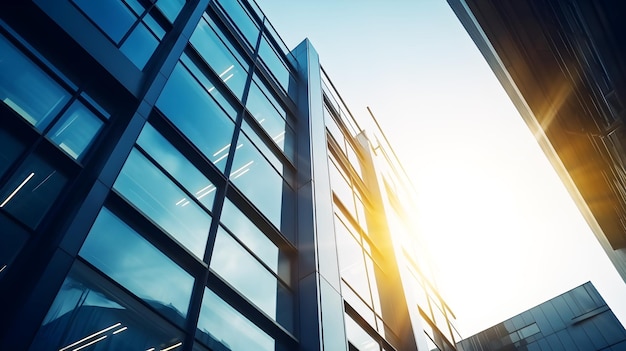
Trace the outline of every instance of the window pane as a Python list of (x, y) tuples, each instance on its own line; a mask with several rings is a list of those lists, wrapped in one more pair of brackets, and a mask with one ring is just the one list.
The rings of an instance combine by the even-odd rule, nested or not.
[(98, 1), (88, 0), (73, 0), (74, 4), (78, 7), (115, 42), (118, 43), (129, 30), (132, 25), (137, 19), (133, 13), (119, 0), (102, 0)]
[(203, 342), (210, 348), (214, 350), (249, 351), (249, 350), (264, 351), (273, 351), (275, 348), (275, 341), (210, 290), (206, 287), (204, 295), (196, 332), (196, 338)]
[(60, 192), (67, 182), (67, 177), (34, 153), (28, 158), (0, 191), (0, 207), (11, 214), (31, 228), (35, 228), (39, 223), (46, 213), (54, 203)]
[(143, 68), (158, 46), (159, 42), (155, 37), (143, 24), (138, 24), (120, 49), (139, 69), (143, 69)]
[(380, 346), (377, 341), (376, 341), (352, 319), (349, 315), (345, 314), (346, 331), (347, 337), (349, 342), (355, 346), (359, 351), (369, 351), (380, 350)]
[(212, 208), (216, 188), (208, 179), (171, 144), (149, 124), (146, 124), (136, 142), (161, 166), (199, 200), (207, 209), (211, 210)]
[(11, 266), (12, 262), (17, 256), (27, 241), (30, 237), (29, 233), (14, 221), (9, 219), (7, 216), (0, 214), (0, 228), (2, 228), (0, 235), (0, 279), (8, 267)]
[(88, 236), (79, 253), (86, 260), (133, 293), (172, 320), (182, 325), (186, 316), (194, 280), (190, 275), (108, 210), (103, 208), (97, 218)]
[(71, 156), (76, 159), (80, 159), (83, 154), (87, 149), (95, 137), (102, 126), (103, 122), (80, 102), (75, 102), (72, 105), (48, 133), (49, 138)]
[(248, 252), (227, 233), (220, 228), (217, 234), (215, 245), (210, 264), (211, 269), (224, 279), (244, 296), (272, 318), (276, 319), (277, 293), (277, 279), (268, 271)]
[(142, 0), (123, 0), (131, 9), (135, 14), (138, 17), (142, 16), (143, 14), (146, 10), (143, 4), (140, 1)]
[(147, 350), (181, 350), (184, 337), (181, 332), (170, 326), (144, 307), (130, 300), (121, 293), (105, 287), (93, 275), (74, 268), (68, 275), (44, 320), (29, 350), (73, 350), (124, 351)]
[(231, 142), (234, 128), (234, 123), (219, 106), (195, 80), (191, 74), (178, 63), (157, 102), (158, 107), (174, 124), (188, 138), (221, 170), (224, 170), (229, 147)]
[(16, 48), (0, 35), (0, 99), (32, 125), (41, 130), (45, 128), (69, 99), (69, 94)]
[(348, 181), (344, 176), (344, 175), (339, 169), (339, 167), (332, 158), (329, 161), (329, 172), (331, 183), (332, 191), (339, 199), (344, 206), (354, 218), (357, 218), (356, 213), (355, 215), (354, 201), (352, 189)]
[(244, 133), (254, 145), (265, 157), (280, 174), (284, 176), (286, 171), (285, 166), (281, 160), (272, 152), (264, 141), (260, 137), (252, 128), (246, 120), (244, 119), (242, 123), (242, 130)]
[(268, 266), (276, 273), (278, 273), (279, 257), (279, 249), (263, 232), (232, 203), (227, 199), (225, 199), (220, 219), (223, 224), (232, 232), (252, 251)]
[(294, 133), (285, 121), (286, 113), (278, 104), (278, 102), (271, 97), (267, 91), (264, 93), (258, 84), (263, 84), (256, 82), (251, 85), (249, 94), (247, 99), (246, 106), (250, 112), (281, 150), (283, 150), (290, 159), (293, 159), (294, 144)]
[(254, 147), (246, 136), (241, 134), (239, 138), (239, 142), (242, 146), (236, 151), (232, 171), (230, 175), (230, 179), (254, 205), (258, 207), (277, 228), (281, 228), (281, 224), (283, 208), (283, 201), (287, 201), (291, 199), (292, 193), (291, 189), (258, 150)]
[(115, 189), (142, 212), (189, 250), (201, 260), (203, 259), (211, 220), (210, 216), (204, 211), (168, 178), (137, 150), (133, 149), (114, 185)]
[(4, 173), (17, 158), (25, 148), (25, 146), (22, 142), (5, 130), (0, 126), (0, 178)]
[(259, 55), (264, 63), (268, 67), (271, 74), (273, 74), (280, 86), (287, 92), (289, 91), (289, 87), (291, 76), (288, 69), (282, 61), (276, 52), (270, 45), (265, 36), (263, 36), (259, 47)]
[(245, 62), (238, 54), (236, 59), (233, 54), (219, 37), (214, 30), (205, 20), (201, 20), (191, 37), (190, 42), (203, 58), (213, 69), (240, 100), (242, 96), (246, 80), (247, 72), (242, 66), (240, 62)]
[(159, 0), (156, 5), (170, 22), (173, 23), (185, 4), (185, 0)]
[(348, 229), (337, 216), (335, 219), (335, 229), (336, 233), (338, 254), (341, 277), (356, 291), (367, 304), (371, 306), (371, 299), (369, 290), (369, 286), (362, 248), (355, 239)]
[(259, 33), (258, 27), (247, 12), (237, 0), (221, 0), (219, 2), (226, 12), (232, 19), (235, 25), (236, 25), (250, 45), (253, 48), (256, 44)]

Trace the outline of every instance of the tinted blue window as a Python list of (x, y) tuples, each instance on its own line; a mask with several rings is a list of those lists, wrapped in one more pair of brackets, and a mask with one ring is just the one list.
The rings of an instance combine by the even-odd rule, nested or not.
[(229, 147), (231, 142), (234, 128), (234, 123), (216, 102), (185, 68), (178, 63), (157, 102), (158, 107), (188, 139), (192, 141), (220, 170), (224, 170)]
[(210, 26), (205, 20), (201, 20), (191, 37), (190, 42), (200, 55), (213, 69), (218, 74), (220, 78), (233, 92), (241, 100), (247, 75), (247, 71), (241, 64), (245, 62), (240, 55), (234, 55), (235, 50), (230, 45), (230, 50), (222, 40), (221, 41), (213, 26)]
[(251, 322), (209, 289), (205, 288), (204, 295), (196, 332), (196, 338), (212, 349), (217, 350), (246, 351), (252, 350), (259, 351), (273, 351), (275, 348), (275, 341), (258, 327)]
[(272, 318), (276, 320), (279, 312), (279, 308), (277, 303), (280, 294), (282, 302), (286, 302), (280, 308), (287, 309), (290, 314), (291, 310), (291, 296), (272, 274), (264, 267), (257, 260), (226, 232), (220, 228), (217, 234), (214, 251), (211, 259), (210, 268), (259, 308)]
[(121, 47), (120, 49), (139, 69), (143, 68), (158, 46), (159, 42), (155, 36), (149, 31), (145, 25), (138, 24)]
[(212, 208), (216, 187), (188, 160), (171, 144), (149, 124), (146, 124), (136, 142), (161, 166), (173, 177), (179, 182), (199, 200), (209, 211)]
[(286, 167), (280, 159), (270, 150), (268, 146), (259, 136), (252, 128), (249, 123), (245, 120), (243, 120), (241, 128), (244, 133), (248, 138), (265, 157), (279, 173), (283, 176), (285, 176)]
[(255, 206), (259, 208), (264, 215), (278, 228), (281, 228), (281, 224), (283, 212), (283, 202), (291, 200), (292, 191), (282, 178), (258, 150), (254, 146), (245, 135), (241, 134), (239, 138), (239, 144), (242, 146), (236, 151), (232, 170), (230, 175), (230, 179)]
[(226, 12), (232, 19), (235, 25), (241, 32), (251, 47), (255, 47), (258, 38), (259, 30), (257, 24), (252, 19), (248, 13), (237, 0), (221, 0), (219, 2)]
[(611, 311), (607, 311), (593, 317), (592, 318), (592, 322), (597, 328), (606, 340), (608, 344), (613, 344), (626, 339), (626, 333), (622, 327), (620, 323), (615, 316)]
[(288, 69), (283, 62), (276, 52), (271, 46), (267, 40), (263, 35), (259, 49), (259, 55), (269, 70), (274, 76), (281, 87), (287, 92), (289, 91), (289, 86), (292, 79)]
[(77, 101), (73, 103), (61, 118), (48, 133), (48, 137), (72, 157), (80, 160), (103, 125), (103, 121), (81, 103)]
[(256, 82), (251, 85), (250, 90), (246, 104), (247, 108), (253, 116), (272, 139), (289, 158), (293, 160), (294, 142), (294, 132), (287, 124), (285, 120), (287, 114), (284, 110), (264, 88), (265, 94), (258, 84), (263, 84)]
[(211, 220), (210, 216), (199, 206), (184, 192), (137, 150), (133, 149), (124, 166), (118, 178), (114, 184), (114, 188), (131, 203), (200, 259), (203, 259)]
[(182, 9), (185, 4), (185, 0), (159, 0), (156, 5), (170, 22), (174, 22), (174, 21)]
[(38, 67), (4, 38), (0, 34), (0, 100), (20, 115), (31, 124), (40, 130), (45, 129), (52, 119), (66, 103), (69, 99), (70, 95)]
[(215, 245), (210, 264), (210, 268), (251, 301), (272, 318), (276, 318), (277, 284), (276, 278), (265, 268), (247, 251), (227, 233), (220, 228), (217, 234)]
[(73, 0), (74, 3), (111, 38), (114, 42), (119, 43), (122, 38), (128, 32), (135, 21), (136, 17), (124, 3), (120, 0), (102, 0), (98, 1), (88, 0)]
[(68, 179), (65, 175), (43, 159), (37, 154), (30, 155), (4, 186), (0, 190), (0, 208), (10, 213), (18, 219), (30, 227), (35, 228), (54, 203)]
[(79, 253), (86, 260), (133, 293), (174, 321), (179, 322), (186, 316), (193, 285), (193, 278), (180, 267), (107, 209), (103, 208), (91, 229), (88, 236)]
[(182, 333), (169, 325), (142, 306), (129, 300), (124, 294), (101, 285), (101, 282), (94, 278), (92, 272), (85, 273), (85, 269), (74, 268), (65, 280), (30, 347), (31, 351), (48, 350), (61, 350), (74, 351), (83, 350), (116, 351), (157, 350), (180, 350), (184, 339)]
[(279, 270), (279, 249), (263, 232), (232, 203), (227, 198), (223, 206), (220, 221), (233, 233), (272, 270), (278, 274)]
[(17, 158), (25, 148), (24, 143), (16, 138), (6, 131), (0, 126), (0, 178), (9, 167)]

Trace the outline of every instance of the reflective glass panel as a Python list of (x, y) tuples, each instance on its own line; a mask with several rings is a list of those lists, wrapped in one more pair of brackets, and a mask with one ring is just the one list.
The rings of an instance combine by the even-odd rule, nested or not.
[(121, 0), (102, 0), (98, 1), (88, 0), (73, 0), (74, 4), (80, 8), (93, 22), (115, 42), (118, 43), (129, 30), (137, 18)]
[(65, 280), (30, 347), (31, 351), (48, 350), (76, 351), (81, 350), (114, 351), (163, 350), (181, 351), (184, 337), (180, 331), (167, 324), (153, 313), (137, 303), (129, 300), (123, 293), (106, 287), (84, 268), (79, 270), (74, 268)]
[(367, 275), (363, 254), (363, 251), (361, 247), (343, 223), (339, 218), (335, 218), (335, 223), (339, 263), (341, 276), (361, 297), (366, 302), (371, 306), (371, 300)]
[[(377, 277), (382, 278), (383, 273), (381, 269), (373, 261), (369, 254), (364, 254), (366, 267), (367, 269), (370, 287), (370, 291), (372, 296), (372, 306), (376, 312), (380, 315), (382, 315), (382, 309), (380, 301), (380, 296), (378, 288)], [(389, 280), (382, 280), (385, 281), (391, 281)]]
[(16, 48), (5, 38), (0, 35), (0, 99), (8, 106), (23, 117), (27, 121), (40, 130), (44, 129), (70, 98), (67, 92)]
[(20, 225), (6, 216), (0, 214), (0, 227), (2, 230), (0, 236), (0, 280), (3, 275), (11, 265), (13, 261), (18, 255), (23, 247), (30, 238), (29, 232)]
[(240, 100), (242, 98), (247, 72), (241, 64), (245, 61), (237, 54), (237, 58), (233, 55), (233, 51), (230, 50), (218, 36), (214, 29), (205, 20), (201, 20), (191, 37), (190, 42), (202, 57), (213, 69), (220, 78), (233, 92)]
[(27, 158), (17, 171), (0, 190), (0, 207), (30, 227), (35, 228), (54, 203), (56, 199), (67, 182), (67, 177), (48, 163), (37, 154), (33, 154)]
[(80, 159), (91, 143), (104, 123), (98, 117), (81, 103), (76, 100), (69, 108), (61, 118), (48, 133), (48, 137), (73, 158)]
[(349, 342), (355, 346), (359, 351), (371, 351), (380, 350), (380, 344), (375, 340), (352, 319), (349, 315), (345, 314), (346, 331), (347, 337)]
[(329, 172), (331, 183), (333, 193), (338, 197), (341, 202), (350, 213), (353, 217), (357, 218), (356, 217), (354, 206), (354, 202), (352, 189), (348, 181), (340, 171), (338, 166), (331, 158), (329, 161)]
[(139, 23), (135, 28), (126, 40), (125, 40), (120, 49), (139, 69), (143, 69), (143, 68), (158, 46), (159, 42), (155, 36), (151, 33), (143, 23)]
[(173, 23), (185, 4), (185, 0), (159, 0), (156, 4), (157, 8), (161, 11), (170, 22)]
[(250, 112), (272, 139), (287, 156), (293, 159), (294, 139), (294, 132), (287, 124), (285, 120), (286, 113), (271, 96), (266, 95), (258, 85), (263, 83), (256, 82), (251, 85), (249, 94), (247, 99), (246, 106)]
[(203, 260), (210, 224), (212, 218), (192, 200), (188, 199), (188, 195), (185, 193), (138, 151), (133, 149), (114, 185), (115, 189), (131, 203), (200, 259)]
[(237, 0), (222, 0), (218, 2), (224, 9), (227, 15), (231, 17), (235, 26), (239, 29), (250, 46), (255, 47), (259, 33), (259, 29), (248, 13)]
[(17, 158), (25, 148), (25, 146), (22, 142), (5, 130), (0, 126), (0, 178), (9, 167)]
[(286, 92), (288, 92), (291, 76), (288, 69), (283, 62), (274, 49), (270, 45), (265, 36), (263, 36), (260, 44), (259, 51), (259, 55), (269, 70), (274, 76), (279, 84)]
[(141, 146), (147, 153), (190, 192), (209, 210), (212, 208), (216, 187), (171, 144), (149, 124), (146, 124), (137, 140), (137, 144)]
[(189, 274), (107, 209), (103, 208), (98, 216), (87, 237), (79, 253), (84, 258), (104, 273), (175, 322), (182, 324), (186, 316), (194, 280)]
[(272, 318), (276, 319), (277, 305), (277, 292), (278, 284), (277, 279), (226, 232), (220, 228), (218, 231), (214, 248), (210, 264), (211, 269), (224, 279), (244, 296)]
[(234, 128), (234, 123), (206, 91), (182, 65), (178, 64), (173, 72), (156, 104), (157, 106), (187, 138), (191, 140), (220, 170), (224, 170), (228, 148), (231, 142)]
[(376, 317), (374, 312), (353, 290), (350, 286), (346, 285), (345, 281), (342, 281), (342, 296), (347, 303), (364, 319), (369, 323), (374, 329), (376, 325)]
[(222, 107), (232, 120), (235, 120), (239, 108), (235, 108), (225, 97), (226, 92), (225, 88), (212, 77), (210, 75), (206, 75), (204, 71), (184, 53), (183, 54), (180, 59), (180, 60), (184, 65), (199, 82), (215, 101)]
[(232, 171), (230, 175), (230, 179), (254, 205), (258, 207), (277, 228), (281, 228), (281, 224), (283, 207), (283, 201), (292, 197), (292, 189), (286, 184), (282, 178), (262, 155), (251, 143), (245, 135), (241, 134), (239, 138), (239, 142), (242, 146), (236, 151)]
[(123, 0), (131, 9), (135, 14), (138, 17), (142, 16), (143, 14), (146, 10), (143, 4), (140, 1), (142, 0)]
[(221, 215), (220, 220), (229, 230), (253, 252), (269, 267), (276, 273), (278, 273), (279, 257), (279, 249), (266, 235), (229, 200), (225, 199)]
[(251, 322), (209, 289), (205, 288), (200, 314), (197, 326), (196, 338), (213, 350), (250, 351), (248, 350), (263, 351), (273, 351), (275, 348), (275, 340), (266, 334), (258, 327)]
[(248, 122), (244, 119), (242, 123), (242, 130), (249, 139), (281, 175), (285, 177), (286, 168), (283, 163), (274, 153), (268, 146), (252, 128)]

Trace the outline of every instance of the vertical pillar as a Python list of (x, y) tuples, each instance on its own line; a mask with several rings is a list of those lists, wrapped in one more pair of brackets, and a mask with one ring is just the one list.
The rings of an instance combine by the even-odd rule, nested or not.
[(306, 38), (292, 53), (297, 60), (298, 74), (297, 104), (298, 108), (297, 139), (298, 156), (296, 161), (298, 171), (297, 186), (297, 202), (298, 296), (299, 310), (298, 323), (300, 343), (300, 350), (347, 350), (343, 314), (344, 309), (340, 292), (339, 271), (333, 221), (332, 197), (327, 160), (328, 155), (323, 114), (323, 104), (319, 58), (317, 52)]

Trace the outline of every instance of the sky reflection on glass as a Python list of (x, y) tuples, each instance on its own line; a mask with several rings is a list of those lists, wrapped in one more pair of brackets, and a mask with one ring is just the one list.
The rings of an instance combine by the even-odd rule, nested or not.
[(177, 316), (186, 316), (194, 279), (190, 275), (104, 207), (95, 222), (79, 254), (92, 264), (142, 299), (173, 318)]
[(220, 349), (218, 345), (225, 345), (229, 350), (236, 351), (247, 351), (251, 350), (260, 351), (273, 351), (275, 346), (275, 341), (224, 301), (209, 289), (205, 288), (198, 324), (198, 328), (196, 333), (196, 337), (210, 347), (216, 349)]
[(203, 258), (210, 225), (211, 217), (194, 202), (187, 199), (187, 195), (158, 169), (144, 156), (137, 149), (133, 149), (126, 162), (113, 187), (129, 201), (200, 259)]

